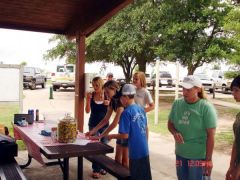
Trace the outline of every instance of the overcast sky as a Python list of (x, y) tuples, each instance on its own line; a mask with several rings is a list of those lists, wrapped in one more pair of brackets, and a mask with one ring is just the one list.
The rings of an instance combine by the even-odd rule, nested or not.
[(46, 51), (46, 50), (50, 49), (52, 45), (48, 43), (48, 39), (53, 36), (53, 34), (43, 33), (41, 33), (26, 31), (11, 30), (5, 29), (0, 29), (0, 61), (4, 63), (5, 64), (19, 64), (24, 61), (26, 61), (28, 66), (35, 66), (50, 70), (54, 65), (59, 63), (59, 60), (54, 61), (56, 62), (50, 63), (46, 63), (43, 59), (43, 55)]
[[(28, 31), (11, 30), (5, 29), (0, 29), (0, 62), (3, 62), (5, 64), (19, 64), (24, 61), (26, 61), (28, 66), (39, 67), (48, 71), (53, 72), (56, 68), (56, 64), (63, 64), (65, 60), (55, 60), (52, 62), (47, 62), (43, 60), (43, 54), (54, 45), (52, 44), (48, 44), (48, 40), (54, 35), (52, 34), (44, 33), (40, 33)], [(93, 72), (98, 73), (102, 63), (97, 63), (93, 64), (85, 64), (85, 72)], [(110, 71), (114, 72), (122, 76), (122, 69), (113, 65), (114, 64), (109, 64), (104, 74)]]

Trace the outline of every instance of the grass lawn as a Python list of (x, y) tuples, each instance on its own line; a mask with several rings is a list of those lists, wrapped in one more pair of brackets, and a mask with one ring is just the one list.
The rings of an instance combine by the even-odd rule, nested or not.
[(236, 104), (240, 104), (238, 103), (237, 103), (235, 99), (233, 98), (214, 98), (217, 100), (225, 101), (226, 102), (230, 102)]
[(159, 133), (163, 135), (170, 135), (170, 134), (167, 128), (168, 115), (170, 111), (171, 110), (160, 110), (158, 115), (159, 119), (158, 120), (158, 124), (155, 125), (154, 118), (154, 112), (152, 112), (148, 113), (148, 122), (149, 130), (156, 133)]
[[(0, 123), (6, 126), (7, 128), (8, 126), (9, 131), (11, 136), (14, 137), (13, 133), (13, 129), (12, 124), (14, 118), (14, 114), (19, 112), (19, 109), (18, 104), (14, 103), (0, 103)], [(17, 141), (19, 151), (20, 150), (26, 149), (25, 148), (25, 147), (22, 141)]]

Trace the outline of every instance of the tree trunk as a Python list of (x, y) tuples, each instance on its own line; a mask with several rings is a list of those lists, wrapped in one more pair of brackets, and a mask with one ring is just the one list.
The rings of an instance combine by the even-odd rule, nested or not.
[(146, 71), (146, 64), (147, 60), (146, 62), (145, 58), (141, 57), (137, 57), (136, 60), (137, 64), (139, 68), (139, 71), (141, 71), (145, 73)]
[(199, 66), (199, 64), (190, 64), (192, 65), (188, 65), (188, 75), (193, 75), (195, 71)]
[(195, 70), (195, 68), (191, 66), (188, 66), (188, 74), (186, 75), (193, 75), (193, 74)]
[(121, 66), (125, 77), (127, 83), (130, 83), (132, 77), (133, 71), (136, 65), (136, 63), (134, 59), (135, 58), (126, 57), (121, 60), (123, 61), (119, 61), (122, 63), (117, 64)]

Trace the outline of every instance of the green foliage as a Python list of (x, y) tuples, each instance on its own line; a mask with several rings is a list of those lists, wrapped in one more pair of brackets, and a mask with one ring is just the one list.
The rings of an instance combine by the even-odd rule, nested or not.
[(155, 55), (152, 47), (153, 47), (156, 38), (156, 34), (153, 27), (157, 19), (158, 10), (154, 3), (150, 1), (144, 0), (138, 0), (127, 8), (123, 10), (114, 17), (107, 23), (101, 28), (88, 38), (87, 43), (87, 52), (88, 60), (103, 60), (109, 62), (113, 62), (123, 67), (123, 72), (127, 80), (132, 76), (133, 70), (136, 65), (138, 65), (140, 71), (145, 71), (146, 67), (146, 63), (153, 61)]
[(48, 50), (47, 51), (44, 55), (44, 59), (47, 60), (54, 60), (58, 58), (64, 58), (66, 59), (66, 63), (75, 64), (76, 60), (76, 44), (74, 40), (68, 40), (65, 36), (61, 35), (54, 35), (53, 37), (49, 39), (49, 43), (53, 43), (57, 45), (56, 46)]
[(167, 22), (165, 27), (159, 27), (159, 34), (162, 34), (160, 41), (164, 42), (156, 48), (156, 53), (163, 59), (168, 59), (175, 62), (178, 59), (180, 63), (188, 68), (188, 74), (193, 74), (196, 68), (206, 63), (217, 61), (217, 60), (226, 58), (227, 54), (231, 54), (232, 44), (228, 40), (228, 32), (223, 31), (224, 19), (232, 7), (226, 3), (215, 0), (198, 0), (194, 1), (190, 0), (163, 0), (161, 6), (164, 21)]
[(22, 61), (20, 64), (20, 65), (25, 66), (27, 65), (27, 62), (26, 61)]
[[(154, 27), (158, 24), (158, 16), (160, 12), (157, 5), (154, 1), (142, 0), (137, 0), (130, 6), (124, 9), (98, 30), (87, 39), (87, 62), (93, 62), (97, 61), (112, 62), (122, 67), (127, 81), (130, 80), (134, 68), (138, 64), (140, 70), (145, 72), (146, 63), (153, 61), (155, 56), (153, 47), (157, 42), (156, 38), (157, 34)], [(66, 58), (67, 62), (71, 62), (75, 61), (76, 50), (72, 47), (75, 46), (75, 42), (71, 41), (67, 41), (65, 37), (58, 35), (56, 35), (48, 41), (56, 43), (56, 47), (48, 50), (44, 57), (47, 60), (52, 60), (56, 58)]]
[(224, 77), (229, 78), (227, 79), (232, 79), (238, 76), (239, 74), (240, 76), (240, 72), (238, 71), (228, 71), (224, 73)]
[[(88, 38), (86, 42), (87, 62), (93, 62), (97, 61), (108, 62), (112, 62), (122, 67), (125, 77), (129, 82), (136, 64), (141, 72), (146, 70), (146, 63), (153, 62), (155, 57), (159, 56), (161, 60), (174, 61), (178, 60), (184, 66), (188, 68), (188, 74), (193, 74), (196, 68), (204, 64), (218, 61), (231, 59), (231, 63), (236, 63), (240, 64), (239, 51), (240, 53), (239, 32), (240, 27), (239, 22), (239, 7), (228, 4), (228, 1), (210, 0), (163, 0), (159, 1), (139, 0), (135, 0), (133, 4), (124, 9), (106, 23)], [(66, 58), (66, 61), (71, 63), (75, 62), (76, 49), (74, 41), (68, 41), (64, 36), (56, 35), (49, 41), (56, 43), (56, 47), (48, 50), (44, 57), (47, 60), (52, 60), (56, 58)]]
[(231, 64), (238, 65), (239, 67), (240, 63), (240, 42), (239, 44), (240, 38), (240, 7), (238, 6), (235, 7), (235, 8), (231, 10), (227, 17), (225, 18), (226, 24), (225, 22), (224, 29), (230, 34), (229, 39), (229, 43), (235, 48), (232, 48), (232, 50), (230, 54), (228, 54), (227, 58), (229, 59), (229, 63)]

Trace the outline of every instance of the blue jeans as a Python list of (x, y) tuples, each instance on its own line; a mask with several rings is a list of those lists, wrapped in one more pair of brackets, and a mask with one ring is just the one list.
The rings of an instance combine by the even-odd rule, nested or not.
[(204, 174), (203, 176), (204, 171), (203, 162), (205, 160), (201, 159), (187, 159), (180, 156), (176, 155), (176, 167), (178, 180), (204, 180)]
[[(93, 163), (92, 164), (92, 168), (93, 172), (98, 172), (98, 174), (101, 170), (101, 166), (100, 168), (97, 164)], [(104, 130), (108, 127), (104, 127), (104, 128), (99, 129), (96, 133), (95, 135), (100, 135), (103, 131), (104, 133)], [(103, 138), (102, 137), (101, 142), (107, 144), (108, 142), (109, 141), (105, 138)], [(94, 127), (89, 126), (89, 131), (93, 129)]]
[(129, 168), (131, 176), (131, 180), (152, 180), (151, 169), (150, 163), (149, 156), (144, 157), (139, 159), (129, 159)]

